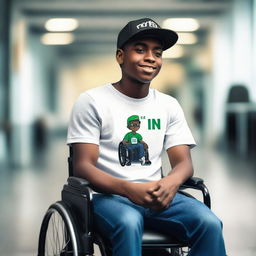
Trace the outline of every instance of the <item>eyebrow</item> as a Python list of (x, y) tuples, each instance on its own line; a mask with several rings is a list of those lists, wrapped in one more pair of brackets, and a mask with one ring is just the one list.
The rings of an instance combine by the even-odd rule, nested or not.
[[(139, 41), (134, 43), (134, 47), (139, 46), (149, 47), (148, 46), (146, 43)], [(154, 47), (155, 50), (163, 50), (163, 48), (159, 43), (159, 46)]]

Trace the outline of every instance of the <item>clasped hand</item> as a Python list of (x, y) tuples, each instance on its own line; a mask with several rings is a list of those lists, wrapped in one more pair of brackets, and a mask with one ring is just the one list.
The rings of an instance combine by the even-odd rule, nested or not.
[(130, 183), (127, 190), (127, 194), (126, 196), (133, 202), (142, 206), (146, 208), (149, 208), (153, 210), (162, 210), (168, 207), (170, 204), (177, 191), (179, 186), (175, 184), (172, 180), (170, 176), (167, 176), (158, 181), (149, 182), (143, 183)]

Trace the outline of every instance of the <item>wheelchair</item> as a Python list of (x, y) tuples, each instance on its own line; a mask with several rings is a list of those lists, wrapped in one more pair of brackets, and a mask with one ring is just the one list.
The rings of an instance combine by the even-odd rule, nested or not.
[[(58, 255), (61, 256), (94, 256), (94, 245), (98, 246), (101, 256), (112, 256), (111, 242), (98, 231), (93, 224), (92, 211), (93, 211), (92, 196), (90, 184), (84, 179), (73, 176), (72, 160), (73, 154), (72, 146), (70, 146), (70, 154), (68, 158), (69, 176), (66, 184), (65, 184), (61, 193), (61, 200), (54, 203), (50, 206), (44, 216), (40, 229), (38, 245), (38, 256)], [(176, 238), (156, 230), (148, 229), (145, 227), (142, 244), (142, 256), (183, 256), (187, 255), (189, 248), (188, 244), (177, 240)], [(210, 194), (202, 179), (193, 177), (187, 180), (180, 188), (179, 192), (188, 196), (192, 196), (183, 190), (188, 188), (202, 191), (202, 197), (203, 201), (209, 208), (211, 207)]]
[[(139, 158), (139, 154), (138, 149), (128, 149), (127, 145), (126, 145), (122, 142), (119, 143), (118, 151), (119, 161), (121, 166), (129, 165), (133, 162), (137, 163), (140, 162)], [(145, 150), (144, 148), (144, 159), (147, 159), (147, 161), (149, 157), (148, 154), (148, 150)], [(147, 162), (151, 164), (151, 162), (149, 161)], [(142, 163), (140, 164), (144, 164), (146, 163)]]

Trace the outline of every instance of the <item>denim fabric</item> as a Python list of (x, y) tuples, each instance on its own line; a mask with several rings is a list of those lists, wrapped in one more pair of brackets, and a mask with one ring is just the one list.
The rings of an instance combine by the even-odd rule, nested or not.
[(224, 256), (226, 255), (222, 231), (222, 223), (204, 204), (197, 200), (183, 195), (184, 194), (177, 193), (172, 202), (169, 208), (162, 211), (154, 211), (140, 206), (133, 203), (124, 197), (116, 195), (110, 195), (96, 194), (93, 196), (94, 210), (94, 219), (95, 223), (100, 229), (104, 235), (110, 239), (113, 246), (113, 256), (141, 256), (141, 244), (144, 225), (162, 230), (175, 236), (182, 241), (187, 241), (191, 248), (189, 256)]
[(139, 143), (137, 144), (131, 144), (127, 145), (127, 147), (130, 151), (137, 150), (138, 153), (137, 158), (138, 159), (142, 158), (144, 155), (144, 148), (143, 144)]

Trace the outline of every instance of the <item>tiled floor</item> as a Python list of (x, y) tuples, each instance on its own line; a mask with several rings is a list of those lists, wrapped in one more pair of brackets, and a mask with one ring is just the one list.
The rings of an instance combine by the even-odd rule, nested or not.
[[(37, 243), (39, 230), (42, 218), (46, 210), (50, 204), (60, 199), (60, 191), (67, 177), (67, 170), (66, 159), (69, 151), (65, 145), (65, 138), (53, 139), (46, 155), (39, 153), (44, 160), (29, 167), (21, 169), (9, 169), (1, 170), (0, 177), (0, 256), (25, 256), (36, 255)], [(256, 204), (255, 200), (256, 190), (256, 173), (255, 162), (241, 159), (237, 156), (214, 150), (200, 147), (196, 147), (193, 151), (193, 156), (196, 176), (203, 177), (211, 193), (212, 201), (212, 209), (222, 220), (224, 224), (224, 234), (227, 250), (229, 256), (251, 256), (256, 255)]]

